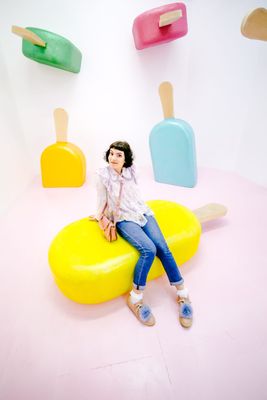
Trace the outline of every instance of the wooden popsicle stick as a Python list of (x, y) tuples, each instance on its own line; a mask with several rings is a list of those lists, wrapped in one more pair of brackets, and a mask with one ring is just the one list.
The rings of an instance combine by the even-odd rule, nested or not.
[(168, 12), (161, 15), (160, 16), (159, 23), (159, 27), (163, 27), (164, 26), (169, 25), (176, 21), (182, 17), (182, 10), (173, 10), (175, 11)]
[(33, 32), (24, 28), (12, 25), (12, 32), (17, 35), (30, 42), (34, 44), (42, 47), (46, 47), (46, 42), (44, 41), (37, 35)]
[(196, 216), (198, 219), (200, 223), (205, 223), (205, 222), (213, 220), (223, 216), (227, 214), (227, 209), (224, 205), (213, 203), (211, 203), (195, 210), (193, 210), (193, 212)]
[(170, 82), (162, 82), (159, 87), (159, 93), (161, 101), (164, 117), (165, 119), (170, 118), (174, 118), (173, 103), (173, 90), (172, 86)]
[(56, 133), (56, 141), (59, 142), (67, 142), (67, 136), (68, 120), (68, 116), (67, 112), (63, 109), (62, 108), (58, 108), (54, 110), (54, 117)]

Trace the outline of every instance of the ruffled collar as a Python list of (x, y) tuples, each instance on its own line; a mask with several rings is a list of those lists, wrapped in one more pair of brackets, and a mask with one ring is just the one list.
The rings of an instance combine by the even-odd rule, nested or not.
[(128, 168), (123, 167), (122, 170), (121, 174), (118, 174), (112, 167), (108, 166), (107, 168), (109, 172), (110, 177), (112, 181), (117, 181), (130, 180), (134, 177), (132, 167), (128, 167)]

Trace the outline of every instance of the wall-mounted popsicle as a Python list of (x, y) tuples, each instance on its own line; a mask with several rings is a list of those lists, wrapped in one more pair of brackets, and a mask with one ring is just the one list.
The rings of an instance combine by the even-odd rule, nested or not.
[(67, 141), (68, 114), (64, 109), (58, 108), (54, 110), (54, 116), (56, 132), (57, 142), (51, 145), (44, 150), (41, 156), (41, 164), (42, 182), (44, 187), (75, 187), (82, 186), (85, 181), (86, 173), (86, 160), (84, 155), (80, 148), (73, 144)]
[(267, 41), (267, 9), (263, 8), (258, 8), (249, 12), (244, 18), (241, 25), (241, 31), (242, 35), (250, 39), (254, 39), (258, 40)]
[(183, 120), (174, 118), (173, 103), (173, 91), (171, 83), (167, 82), (163, 82), (159, 87), (159, 92), (162, 104), (164, 116), (164, 120), (157, 124), (152, 130), (150, 134), (149, 141), (155, 180), (159, 182), (188, 187), (195, 187), (197, 180), (197, 174), (195, 144), (194, 133), (190, 125)]
[(186, 7), (184, 3), (173, 3), (146, 11), (135, 18), (132, 30), (136, 49), (140, 50), (149, 47), (165, 43), (179, 38), (187, 34), (188, 29)]
[(25, 56), (37, 62), (61, 69), (71, 72), (77, 73), (80, 71), (81, 65), (82, 55), (79, 49), (75, 46), (67, 39), (59, 35), (42, 29), (30, 27), (24, 28), (16, 26), (12, 26), (12, 32), (22, 37), (23, 38), (22, 45), (22, 51)]

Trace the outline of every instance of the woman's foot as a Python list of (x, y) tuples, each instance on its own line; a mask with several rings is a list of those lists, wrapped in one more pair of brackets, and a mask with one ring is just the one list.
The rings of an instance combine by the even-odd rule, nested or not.
[(145, 305), (142, 300), (135, 303), (133, 303), (131, 299), (131, 295), (129, 295), (127, 300), (127, 304), (128, 306), (142, 324), (149, 326), (153, 326), (156, 322), (154, 317), (149, 306)]
[(180, 289), (182, 290), (177, 290), (177, 300), (179, 307), (179, 319), (180, 323), (183, 327), (187, 328), (191, 327), (193, 320), (193, 310), (188, 294), (188, 290), (186, 289)]

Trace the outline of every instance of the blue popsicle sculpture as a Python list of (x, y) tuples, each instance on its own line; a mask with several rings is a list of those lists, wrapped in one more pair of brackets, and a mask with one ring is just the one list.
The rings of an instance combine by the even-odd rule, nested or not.
[(163, 109), (164, 119), (153, 128), (150, 134), (149, 141), (150, 149), (155, 180), (158, 182), (176, 185), (186, 187), (195, 187), (197, 179), (196, 155), (194, 133), (190, 125), (185, 121), (174, 118), (173, 103), (173, 91), (171, 83), (167, 82), (163, 82), (159, 87), (159, 92)]

